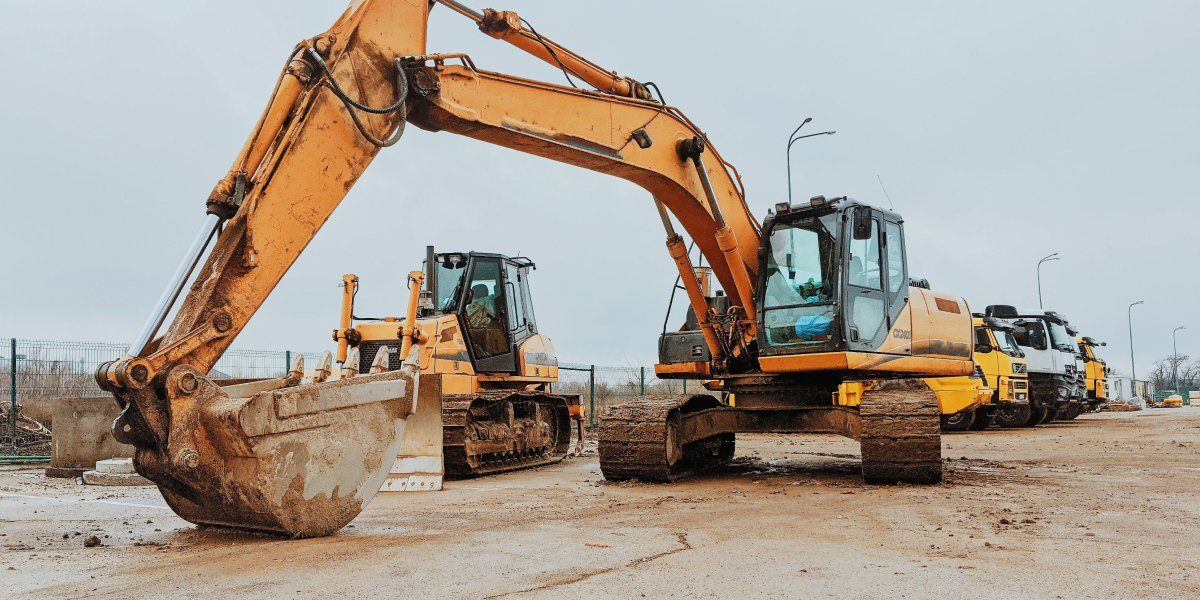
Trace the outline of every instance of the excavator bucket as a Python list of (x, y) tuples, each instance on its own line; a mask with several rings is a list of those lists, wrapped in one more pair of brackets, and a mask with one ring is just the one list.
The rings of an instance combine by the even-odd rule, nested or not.
[[(199, 525), (223, 526), (300, 537), (329, 535), (346, 525), (366, 506), (383, 485), (408, 437), (410, 418), (438, 407), (421, 407), (421, 400), (440, 394), (436, 380), (429, 391), (421, 389), (416, 361), (409, 361), (399, 370), (299, 386), (295, 377), (222, 387), (186, 366), (175, 367), (165, 380), (172, 421), (170, 441), (155, 448), (140, 444), (134, 461), (139, 473), (155, 482), (172, 509), (183, 518)], [(113, 426), (121, 428), (123, 415)]]

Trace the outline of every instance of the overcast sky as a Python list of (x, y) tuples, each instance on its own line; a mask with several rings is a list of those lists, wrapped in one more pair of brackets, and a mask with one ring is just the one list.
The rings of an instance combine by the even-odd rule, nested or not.
[[(1180, 353), (1200, 354), (1200, 207), (1200, 65), (1200, 2), (884, 2), (568, 2), (504, 0), (538, 29), (610, 69), (659, 84), (668, 101), (685, 111), (743, 174), (752, 211), (759, 216), (787, 195), (783, 150), (787, 135), (806, 115), (815, 119), (807, 128), (839, 132), (799, 142), (793, 158), (797, 196), (846, 195), (886, 206), (877, 174), (906, 221), (910, 268), (939, 290), (964, 296), (976, 310), (994, 302), (1037, 306), (1035, 263), (1055, 251), (1063, 258), (1042, 267), (1046, 305), (1062, 311), (1087, 334), (1106, 341), (1108, 362), (1126, 373), (1130, 359), (1125, 307), (1136, 299), (1135, 335), (1141, 371), (1171, 352), (1171, 330), (1181, 324)], [(0, 336), (127, 342), (136, 334), (203, 217), (203, 202), (248, 135), (294, 42), (325, 30), (342, 11), (342, 2), (37, 2), (0, 0), (9, 54), (0, 102), (0, 203)], [(532, 282), (540, 328), (555, 340), (562, 360), (623, 365), (652, 362), (674, 271), (648, 193), (622, 180), (454, 136), (409, 129), (400, 145), (384, 150), (238, 341), (240, 348), (315, 350), (331, 349), (343, 272), (360, 274), (359, 314), (402, 313), (404, 273), (419, 266), (424, 247), (522, 253), (539, 264)], [(561, 82), (561, 73), (479, 32), (464, 19), (438, 7), (430, 23), (430, 51), (467, 51), (481, 68)]]

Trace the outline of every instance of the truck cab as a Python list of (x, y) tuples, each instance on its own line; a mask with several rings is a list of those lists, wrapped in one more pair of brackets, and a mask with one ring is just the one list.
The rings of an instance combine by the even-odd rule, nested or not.
[(1078, 402), (1077, 386), (1076, 345), (1067, 330), (1068, 320), (1058, 312), (1043, 310), (1019, 310), (1010, 305), (990, 305), (985, 310), (985, 316), (1008, 320), (1013, 326), (1013, 335), (1026, 359), (1029, 380), (1031, 412), (1029, 426), (1050, 421), (1057, 417), (1060, 410), (1067, 409), (1073, 401)]
[(1002, 427), (1017, 427), (1027, 425), (1030, 417), (1028, 370), (1025, 356), (1014, 336), (1015, 328), (1009, 321), (976, 313), (973, 318), (975, 341), (974, 359), (986, 385), (993, 390), (991, 401), (984, 409), (991, 414), (983, 418)]
[(1097, 342), (1094, 338), (1085, 336), (1077, 338), (1077, 343), (1084, 362), (1084, 368), (1086, 383), (1086, 393), (1085, 400), (1091, 410), (1096, 410), (1108, 400), (1108, 376), (1110, 372), (1105, 361), (1099, 357), (1096, 351), (1098, 347), (1105, 346), (1106, 342)]

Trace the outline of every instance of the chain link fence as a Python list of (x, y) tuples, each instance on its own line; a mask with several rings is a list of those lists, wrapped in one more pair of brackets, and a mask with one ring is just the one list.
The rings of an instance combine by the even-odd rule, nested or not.
[(652, 367), (633, 365), (622, 367), (569, 363), (559, 363), (559, 381), (551, 387), (553, 391), (566, 394), (579, 394), (585, 403), (589, 427), (594, 426), (597, 418), (610, 406), (622, 403), (632, 397), (643, 395), (659, 395), (685, 394), (691, 392), (703, 392), (704, 388), (697, 382), (684, 380), (667, 380), (657, 378)]
[[(128, 344), (4, 338), (0, 352), (0, 379), (7, 388), (7, 397), (0, 405), (0, 455), (45, 456), (49, 454), (55, 399), (70, 397), (107, 396), (94, 382), (94, 373), (100, 364), (124, 356)], [(698, 382), (657, 379), (652, 367), (632, 365), (623, 367), (575, 363), (560, 363), (559, 382), (551, 386), (555, 392), (581, 395), (585, 405), (590, 426), (610, 406), (639, 395), (678, 394), (704, 391)], [(284, 376), (296, 356), (303, 355), (309, 369), (320, 360), (321, 353), (280, 350), (235, 349), (226, 352), (209, 374), (216, 379), (258, 379)]]
[[(4, 425), (0, 440), (0, 455), (29, 456), (45, 456), (49, 454), (54, 403), (56, 399), (69, 397), (108, 396), (94, 381), (94, 373), (100, 364), (124, 356), (128, 344), (4, 338), (0, 354), (0, 379), (6, 388), (6, 400), (0, 403), (0, 420)], [(230, 349), (209, 374), (217, 379), (252, 379), (278, 377), (285, 375), (294, 357), (302, 354), (310, 366), (320, 359), (320, 353)]]

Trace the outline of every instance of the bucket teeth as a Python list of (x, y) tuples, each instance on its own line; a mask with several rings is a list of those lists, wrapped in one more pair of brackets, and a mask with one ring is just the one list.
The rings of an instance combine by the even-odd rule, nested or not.
[(369, 371), (372, 374), (376, 374), (381, 373), (387, 370), (389, 365), (390, 350), (388, 346), (385, 345), (380, 347), (375, 356)]
[(332, 373), (332, 353), (329, 351), (325, 351), (322, 356), (315, 370), (312, 379), (312, 383), (320, 383), (326, 381)]
[(357, 347), (351, 347), (347, 354), (346, 361), (342, 364), (341, 377), (344, 379), (355, 377), (359, 374), (360, 352)]

